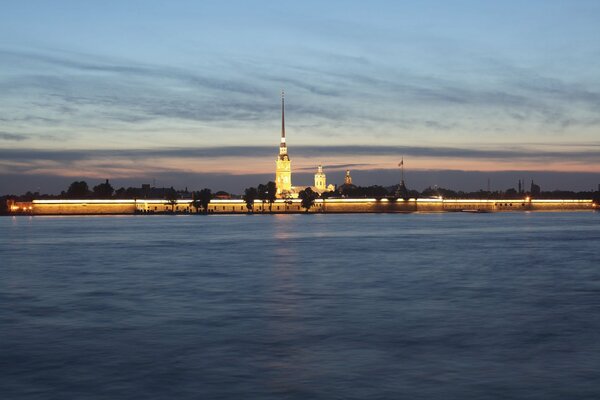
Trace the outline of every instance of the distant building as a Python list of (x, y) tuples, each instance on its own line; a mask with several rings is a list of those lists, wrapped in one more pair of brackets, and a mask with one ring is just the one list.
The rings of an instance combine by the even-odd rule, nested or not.
[(233, 197), (228, 192), (222, 191), (218, 191), (214, 194), (214, 198), (217, 199), (230, 199)]
[(314, 185), (317, 190), (325, 191), (326, 187), (326, 176), (323, 171), (322, 165), (318, 165), (317, 170), (317, 171), (314, 176)]
[(314, 176), (314, 186), (310, 188), (316, 192), (320, 194), (324, 192), (331, 191), (335, 191), (335, 186), (331, 184), (327, 185), (326, 180), (326, 176), (323, 170), (322, 165), (318, 165), (317, 170)]
[(541, 189), (539, 185), (535, 184), (533, 180), (531, 182), (530, 192), (532, 196), (535, 196), (540, 194), (541, 193)]
[(352, 178), (350, 174), (350, 170), (346, 170), (346, 172), (344, 180), (344, 184), (339, 186), (337, 190), (338, 192), (344, 196), (345, 196), (352, 193), (356, 187), (357, 186), (352, 183)]
[(345, 180), (344, 181), (344, 185), (352, 185), (352, 179), (350, 174), (350, 170), (346, 170)]

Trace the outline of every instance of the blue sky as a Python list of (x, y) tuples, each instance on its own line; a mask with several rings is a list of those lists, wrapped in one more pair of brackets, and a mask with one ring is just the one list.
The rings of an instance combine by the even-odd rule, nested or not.
[[(286, 90), (288, 139), (293, 165), (305, 172), (321, 161), (334, 176), (349, 164), (358, 171), (383, 171), (393, 169), (401, 155), (414, 170), (494, 171), (520, 171), (513, 181), (541, 172), (564, 171), (588, 177), (583, 180), (548, 175), (546, 185), (587, 190), (600, 181), (600, 1), (420, 1), (346, 1), (342, 2), (242, 1), (201, 2), (197, 1), (39, 1), (4, 3), (0, 26), (0, 193), (24, 190), (23, 182), (56, 193), (56, 178), (110, 178), (124, 184), (137, 184), (159, 175), (164, 185), (217, 186), (232, 175), (241, 177), (225, 189), (236, 191), (259, 182), (241, 179), (244, 175), (269, 174), (274, 168), (279, 129), (279, 92)], [(369, 174), (369, 184), (394, 184), (389, 174)], [(463, 189), (478, 189), (482, 184), (464, 180)], [(432, 181), (416, 181), (415, 187), (427, 186)], [(444, 186), (443, 174), (439, 176), (437, 184)], [(273, 158), (264, 152), (273, 146)], [(515, 186), (508, 180), (499, 186)]]

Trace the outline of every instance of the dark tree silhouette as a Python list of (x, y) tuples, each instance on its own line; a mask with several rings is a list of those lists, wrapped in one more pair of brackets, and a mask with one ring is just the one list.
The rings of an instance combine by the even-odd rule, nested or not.
[(93, 192), (95, 197), (98, 198), (111, 198), (114, 192), (114, 188), (110, 184), (108, 179), (107, 178), (106, 182), (98, 185), (93, 188)]
[(334, 197), (339, 197), (338, 192), (334, 190), (334, 191), (323, 192), (321, 195), (321, 198), (326, 199)]
[(84, 181), (76, 181), (72, 183), (71, 184), (68, 189), (66, 195), (70, 198), (83, 198), (87, 197), (90, 193), (88, 186), (88, 184)]
[(0, 215), (4, 215), (8, 214), (9, 209), (8, 204), (9, 200), (11, 200), (13, 199), (9, 196), (3, 196), (1, 197), (0, 198)]
[(175, 209), (176, 204), (177, 206), (177, 201), (179, 197), (176, 191), (172, 186), (171, 188), (166, 191), (165, 196), (166, 201), (167, 199), (167, 204), (171, 205), (172, 209), (171, 211), (174, 213)]
[[(384, 187), (376, 185), (365, 187), (358, 186), (350, 184), (345, 184), (340, 187), (339, 191), (342, 196), (350, 198), (366, 198), (373, 197), (377, 199), (380, 199), (388, 195), (388, 191)], [(327, 195), (327, 197), (331, 197), (331, 195)]]
[(249, 211), (253, 211), (254, 201), (256, 200), (258, 193), (256, 188), (252, 187), (245, 189), (245, 193), (243, 197), (246, 203), (246, 206)]
[(272, 206), (276, 199), (277, 194), (277, 190), (276, 183), (272, 181), (269, 181), (266, 186), (267, 188), (267, 192), (266, 196), (267, 200), (269, 203), (269, 211), (272, 212)]
[(305, 211), (308, 212), (310, 208), (314, 205), (315, 200), (318, 198), (318, 194), (315, 192), (309, 187), (307, 187), (307, 188), (299, 192), (299, 197), (301, 200), (301, 204), (302, 208), (305, 208)]
[(199, 192), (199, 197), (203, 211), (206, 215), (208, 212), (208, 207), (210, 202), (212, 198), (212, 194), (211, 189), (205, 188)]
[(202, 204), (201, 204), (199, 192), (192, 192), (192, 201), (190, 202), (190, 206), (194, 208), (197, 214), (202, 207)]
[(268, 190), (267, 185), (261, 184), (259, 184), (257, 188), (257, 197), (262, 203), (262, 209), (264, 213), (265, 204), (268, 194)]

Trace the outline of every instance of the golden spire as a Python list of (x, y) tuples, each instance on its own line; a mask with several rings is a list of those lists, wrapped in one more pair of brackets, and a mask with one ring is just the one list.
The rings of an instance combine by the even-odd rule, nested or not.
[(281, 96), (281, 110), (282, 120), (281, 135), (280, 150), (279, 155), (281, 159), (285, 159), (288, 158), (285, 134), (285, 111), (284, 96), (284, 92), (282, 89)]

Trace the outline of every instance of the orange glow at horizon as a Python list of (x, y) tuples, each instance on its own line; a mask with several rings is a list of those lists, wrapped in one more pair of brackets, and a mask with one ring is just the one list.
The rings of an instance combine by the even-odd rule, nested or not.
[[(53, 161), (20, 162), (19, 167), (29, 167), (24, 174), (41, 174), (74, 177), (86, 176), (102, 179), (106, 177), (121, 178), (148, 176), (157, 173), (197, 173), (242, 175), (275, 173), (275, 156), (271, 158), (236, 157), (200, 158), (155, 158), (135, 161), (119, 158), (77, 161), (65, 164)], [(561, 162), (553, 160), (524, 160), (470, 159), (431, 157), (408, 157), (404, 156), (405, 170), (453, 170), (476, 171), (508, 171), (512, 170), (535, 171), (550, 171), (600, 173), (600, 164), (587, 164), (583, 162)], [(315, 172), (317, 165), (321, 164), (325, 167), (325, 171), (358, 170), (396, 169), (401, 156), (355, 156), (343, 155), (327, 157), (295, 157), (291, 154), (293, 174), (304, 173), (311, 174)]]

